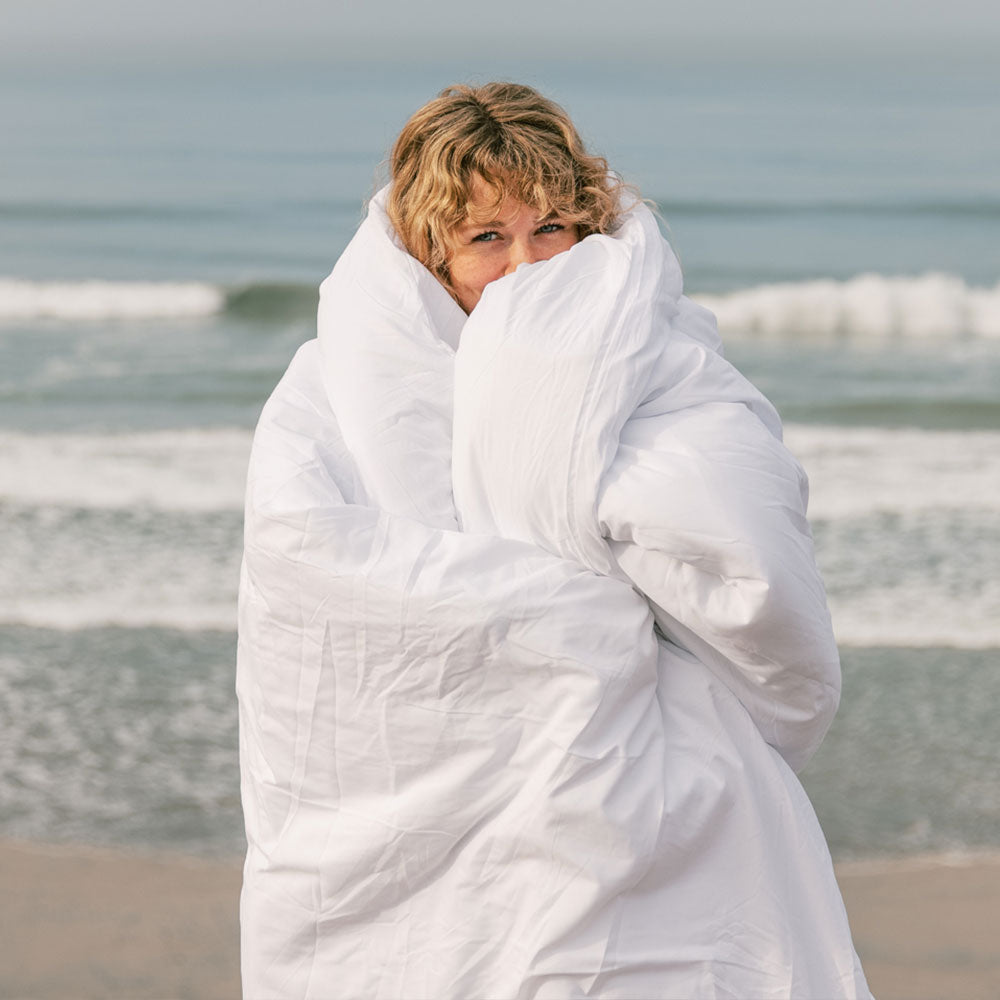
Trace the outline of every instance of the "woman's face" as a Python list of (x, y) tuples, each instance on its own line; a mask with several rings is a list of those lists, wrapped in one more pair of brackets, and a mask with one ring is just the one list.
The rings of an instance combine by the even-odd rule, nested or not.
[[(562, 219), (556, 215), (540, 218), (534, 209), (509, 196), (500, 206), (494, 217), (484, 222), (467, 221), (459, 226), (453, 235), (455, 247), (447, 261), (451, 287), (463, 309), (469, 314), (476, 306), (487, 284), (515, 270), (518, 265), (548, 259), (570, 248), (579, 241), (577, 226)], [(467, 214), (472, 218), (483, 219), (494, 200), (481, 182), (474, 190), (474, 197)]]

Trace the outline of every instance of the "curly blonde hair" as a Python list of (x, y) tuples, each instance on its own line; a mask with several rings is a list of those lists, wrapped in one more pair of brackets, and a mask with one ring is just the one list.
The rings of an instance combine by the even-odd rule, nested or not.
[(577, 227), (580, 237), (614, 231), (624, 210), (621, 202), (626, 186), (610, 172), (605, 158), (588, 154), (566, 111), (528, 86), (495, 81), (478, 87), (463, 85), (450, 86), (412, 115), (394, 144), (390, 157), (391, 187), (387, 207), (389, 218), (408, 251), (448, 286), (448, 263), (456, 228), (468, 220), (474, 187), (480, 192), (483, 181), (495, 199), (494, 210), (509, 196), (535, 209), (542, 218), (554, 213)]

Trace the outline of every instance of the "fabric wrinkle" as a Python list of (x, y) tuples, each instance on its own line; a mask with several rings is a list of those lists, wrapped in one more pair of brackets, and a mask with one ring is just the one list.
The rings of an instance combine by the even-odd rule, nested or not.
[(822, 740), (839, 692), (839, 665), (805, 515), (803, 473), (784, 448), (774, 407), (723, 359), (712, 317), (683, 296), (679, 266), (645, 205), (634, 208), (616, 236), (592, 236), (548, 261), (525, 266), (489, 285), (469, 318), (394, 238), (380, 194), (322, 291), (317, 340), (302, 347), (262, 414), (249, 472), (238, 672), (242, 779), (249, 846), (241, 905), (244, 992), (249, 1000), (267, 997), (659, 997), (868, 997), (821, 830), (795, 774)]

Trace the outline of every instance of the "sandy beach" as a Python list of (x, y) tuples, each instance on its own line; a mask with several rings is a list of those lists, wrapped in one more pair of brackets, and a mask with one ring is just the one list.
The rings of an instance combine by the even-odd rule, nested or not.
[[(38, 1000), (89, 998), (220, 1000), (239, 997), (238, 924), (239, 864), (166, 855), (143, 855), (84, 847), (58, 847), (11, 841), (0, 843), (0, 898), (4, 943), (0, 956), (0, 996)], [(877, 1000), (995, 1000), (1000, 994), (1000, 854), (934, 856), (840, 865), (838, 871), (855, 938)]]

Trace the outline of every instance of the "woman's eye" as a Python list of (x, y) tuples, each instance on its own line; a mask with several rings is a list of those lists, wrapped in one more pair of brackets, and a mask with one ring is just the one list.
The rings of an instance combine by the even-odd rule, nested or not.
[(544, 223), (539, 229), (538, 232), (542, 234), (548, 234), (560, 231), (565, 228), (563, 224), (555, 222)]
[(495, 239), (499, 239), (499, 233), (495, 231), (485, 231), (487, 232), (480, 233), (473, 237), (472, 242), (491, 242)]

